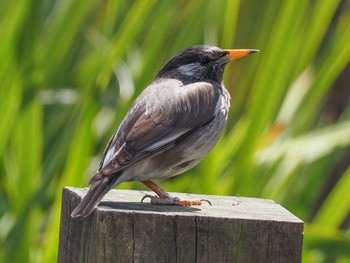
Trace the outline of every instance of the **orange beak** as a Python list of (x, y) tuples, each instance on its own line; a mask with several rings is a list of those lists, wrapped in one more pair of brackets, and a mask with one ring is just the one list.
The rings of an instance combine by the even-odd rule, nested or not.
[(231, 60), (235, 60), (237, 59), (248, 55), (257, 52), (259, 52), (259, 50), (253, 49), (226, 49), (224, 50), (228, 52), (227, 56), (231, 62)]

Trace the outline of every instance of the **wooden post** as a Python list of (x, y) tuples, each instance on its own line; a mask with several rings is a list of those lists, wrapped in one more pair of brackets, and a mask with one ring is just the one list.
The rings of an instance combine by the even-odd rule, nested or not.
[(109, 192), (95, 211), (89, 216), (85, 218), (71, 218), (70, 214), (86, 192), (86, 189), (67, 188), (63, 190), (58, 263), (65, 263), (134, 262), (248, 262), (301, 262), (303, 231), (303, 222), (285, 209), (271, 200), (227, 196), (195, 195), (189, 195), (181, 193), (172, 193), (173, 196), (190, 199), (209, 199), (213, 206), (205, 203), (198, 207), (156, 206), (139, 202), (146, 192), (122, 190), (113, 190)]

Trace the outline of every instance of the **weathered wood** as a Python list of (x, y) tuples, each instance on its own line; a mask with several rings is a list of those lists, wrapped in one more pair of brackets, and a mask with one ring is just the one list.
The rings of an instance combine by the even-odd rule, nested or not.
[(85, 218), (71, 218), (70, 214), (86, 192), (86, 189), (64, 188), (63, 195), (58, 263), (81, 262), (90, 263), (107, 262), (237, 262), (301, 262), (303, 231), (303, 222), (279, 205), (270, 200), (227, 196), (190, 195), (179, 193), (172, 193), (173, 196), (190, 199), (209, 199), (213, 206), (205, 203), (199, 207), (155, 206), (148, 203), (139, 203), (145, 192), (137, 191), (115, 190), (110, 191), (93, 214)]

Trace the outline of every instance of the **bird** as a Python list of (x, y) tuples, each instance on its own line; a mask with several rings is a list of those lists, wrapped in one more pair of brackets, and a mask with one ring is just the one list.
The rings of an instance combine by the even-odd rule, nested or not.
[(216, 46), (198, 45), (186, 49), (178, 53), (163, 66), (153, 80), (134, 101), (118, 128), (111, 138), (104, 152), (97, 173), (90, 179), (88, 192), (71, 214), (72, 218), (90, 215), (108, 191), (123, 182), (130, 181), (139, 181), (155, 192), (156, 196), (146, 195), (142, 200), (150, 198), (150, 204), (158, 204), (183, 206), (200, 205), (203, 200), (183, 200), (177, 197), (172, 197), (159, 186), (151, 180), (169, 178), (183, 173), (198, 164), (213, 148), (222, 134), (227, 120), (230, 106), (230, 95), (223, 83), (223, 77), (225, 66), (231, 61), (259, 51), (255, 49), (222, 49)]

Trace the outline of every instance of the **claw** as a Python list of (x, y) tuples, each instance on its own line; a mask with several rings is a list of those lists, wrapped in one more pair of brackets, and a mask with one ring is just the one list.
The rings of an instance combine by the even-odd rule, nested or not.
[(142, 197), (144, 198), (141, 199), (141, 203), (143, 203), (143, 202), (146, 198), (150, 198), (152, 201), (152, 198), (155, 196), (150, 195), (146, 195)]
[(212, 204), (209, 200), (205, 199), (200, 199), (199, 201), (203, 202), (207, 202), (211, 207), (212, 205)]

